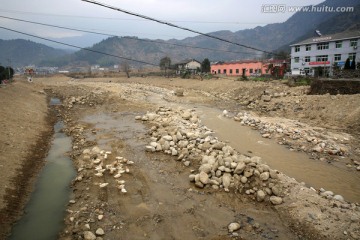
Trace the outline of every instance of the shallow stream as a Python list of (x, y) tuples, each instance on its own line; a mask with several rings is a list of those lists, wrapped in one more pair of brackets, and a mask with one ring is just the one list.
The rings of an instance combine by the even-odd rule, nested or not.
[[(25, 212), (21, 219), (13, 226), (9, 240), (22, 240), (27, 239), (46, 240), (57, 239), (59, 233), (64, 225), (65, 210), (71, 193), (70, 184), (75, 175), (74, 167), (71, 159), (66, 154), (72, 147), (71, 138), (62, 133), (63, 123), (58, 121), (54, 127), (55, 132), (53, 141), (50, 149), (48, 155), (45, 160), (45, 165), (35, 183), (34, 190), (30, 197), (30, 199), (25, 208)], [(50, 105), (56, 105), (58, 101), (53, 99)]]

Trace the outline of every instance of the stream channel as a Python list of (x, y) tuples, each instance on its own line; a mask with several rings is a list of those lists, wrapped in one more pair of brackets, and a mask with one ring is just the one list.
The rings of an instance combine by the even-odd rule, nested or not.
[[(63, 123), (59, 121), (55, 124), (54, 129), (55, 132), (51, 147), (45, 161), (45, 165), (41, 171), (35, 183), (34, 190), (30, 197), (30, 199), (25, 208), (24, 214), (18, 222), (13, 226), (9, 240), (22, 240), (27, 239), (46, 240), (57, 239), (59, 233), (63, 227), (66, 207), (71, 193), (70, 184), (71, 180), (75, 177), (75, 170), (71, 159), (66, 154), (72, 147), (71, 138), (62, 133)], [(60, 104), (58, 99), (51, 99), (50, 105), (55, 105)]]
[(330, 164), (310, 159), (308, 155), (302, 152), (291, 151), (284, 146), (277, 144), (275, 140), (263, 138), (259, 132), (247, 126), (243, 126), (231, 118), (223, 117), (222, 110), (202, 105), (179, 104), (166, 101), (161, 95), (155, 94), (148, 95), (148, 101), (159, 105), (170, 106), (176, 109), (180, 107), (188, 109), (194, 109), (201, 119), (203, 124), (213, 130), (220, 141), (225, 141), (240, 153), (247, 155), (261, 157), (262, 161), (267, 164), (272, 168), (278, 170), (300, 182), (304, 182), (309, 187), (313, 187), (317, 189), (323, 188), (343, 196), (346, 201), (355, 202), (360, 202), (360, 189), (359, 185), (360, 179), (360, 175), (356, 172), (347, 171)]

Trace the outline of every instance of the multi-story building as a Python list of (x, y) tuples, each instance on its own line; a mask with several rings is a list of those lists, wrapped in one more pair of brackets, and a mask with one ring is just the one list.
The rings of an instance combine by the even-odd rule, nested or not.
[(291, 45), (291, 70), (293, 75), (327, 76), (332, 75), (332, 70), (334, 66), (343, 68), (348, 57), (352, 61), (359, 62), (360, 55), (358, 45), (359, 47), (360, 31), (354, 31), (352, 32), (345, 32), (328, 35), (326, 35), (310, 38), (300, 42)]

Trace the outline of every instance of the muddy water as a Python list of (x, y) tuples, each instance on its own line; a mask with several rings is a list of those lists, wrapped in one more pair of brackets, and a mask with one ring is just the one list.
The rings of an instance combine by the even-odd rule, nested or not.
[[(258, 223), (262, 229), (260, 234), (254, 235), (253, 231), (242, 231), (240, 235), (241, 239), (297, 239), (284, 225), (274, 211), (261, 205), (255, 206), (238, 196), (217, 191), (213, 192), (209, 189), (199, 191), (189, 182), (188, 177), (191, 167), (186, 167), (171, 156), (160, 153), (145, 153), (144, 148), (148, 141), (144, 136), (146, 129), (142, 122), (134, 120), (135, 113), (116, 113), (106, 114), (100, 113), (83, 118), (84, 122), (93, 124), (93, 128), (97, 129), (96, 135), (89, 133), (87, 137), (97, 142), (102, 149), (111, 150), (114, 154), (123, 156), (135, 162), (131, 169), (131, 174), (125, 176), (127, 195), (121, 195), (118, 191), (108, 190), (106, 200), (109, 207), (116, 215), (115, 221), (121, 222), (122, 228), (119, 233), (115, 231), (106, 233), (108, 239), (132, 239), (224, 239), (228, 235), (227, 226), (230, 222), (239, 221), (244, 225)], [(111, 184), (112, 177), (104, 179)]]
[(63, 124), (59, 121), (55, 126), (55, 133), (51, 148), (47, 157), (46, 158), (46, 164), (41, 172), (35, 185), (34, 190), (26, 207), (25, 208), (25, 214), (13, 228), (9, 240), (22, 240), (27, 239), (46, 240), (57, 239), (57, 235), (63, 226), (63, 219), (65, 215), (65, 210), (70, 194), (70, 190), (69, 185), (75, 174), (71, 159), (64, 154), (71, 149), (71, 139), (59, 131), (62, 129)]
[(241, 153), (253, 156), (257, 156), (261, 157), (263, 161), (273, 168), (278, 170), (295, 179), (300, 182), (304, 182), (308, 185), (318, 189), (322, 187), (327, 190), (331, 190), (336, 194), (342, 195), (347, 201), (360, 202), (360, 178), (359, 174), (348, 172), (323, 162), (312, 160), (304, 153), (291, 151), (284, 146), (277, 144), (274, 140), (262, 138), (260, 133), (246, 126), (242, 126), (240, 123), (228, 118), (222, 117), (221, 111), (214, 109), (204, 107), (200, 107), (196, 110), (201, 114), (203, 123), (210, 128), (215, 131), (217, 136), (224, 141), (228, 141), (230, 145), (236, 149)]

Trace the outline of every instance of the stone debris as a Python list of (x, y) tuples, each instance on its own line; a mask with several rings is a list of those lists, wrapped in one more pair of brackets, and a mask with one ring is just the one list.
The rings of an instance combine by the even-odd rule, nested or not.
[(230, 223), (228, 226), (228, 231), (231, 233), (240, 229), (241, 225), (239, 223), (235, 222), (234, 223)]
[[(174, 156), (186, 166), (194, 165), (195, 166), (199, 165), (198, 170), (189, 175), (190, 182), (194, 182), (196, 187), (201, 188), (210, 187), (214, 189), (221, 189), (226, 192), (233, 191), (237, 191), (241, 193), (246, 193), (258, 201), (265, 201), (269, 202), (270, 197), (274, 195), (277, 197), (273, 204), (278, 204), (282, 202), (283, 194), (281, 184), (278, 178), (278, 171), (272, 169), (268, 166), (261, 163), (260, 157), (249, 157), (238, 153), (231, 147), (225, 143), (218, 140), (210, 129), (202, 125), (195, 111), (191, 109), (184, 109), (180, 108), (176, 110), (165, 107), (159, 107), (156, 112), (149, 112), (142, 116), (141, 120), (146, 119), (153, 124), (149, 132), (150, 138), (150, 143), (145, 147), (145, 151), (150, 152), (162, 152)], [(225, 109), (223, 115), (229, 114)], [(270, 191), (273, 187), (276, 191)], [(134, 119), (141, 119), (137, 117)]]
[[(327, 157), (341, 156), (347, 156), (350, 154), (351, 150), (347, 144), (349, 142), (349, 138), (330, 135), (331, 133), (326, 134), (317, 130), (297, 121), (289, 120), (286, 122), (281, 122), (274, 118), (259, 117), (254, 115), (253, 113), (245, 112), (240, 112), (233, 117), (234, 120), (239, 122), (243, 125), (249, 126), (259, 131), (263, 138), (273, 138), (277, 139), (278, 143), (282, 145), (286, 145), (290, 148), (299, 151), (307, 152), (313, 156), (317, 156), (319, 160), (324, 153)], [(354, 161), (353, 167), (358, 167)]]

